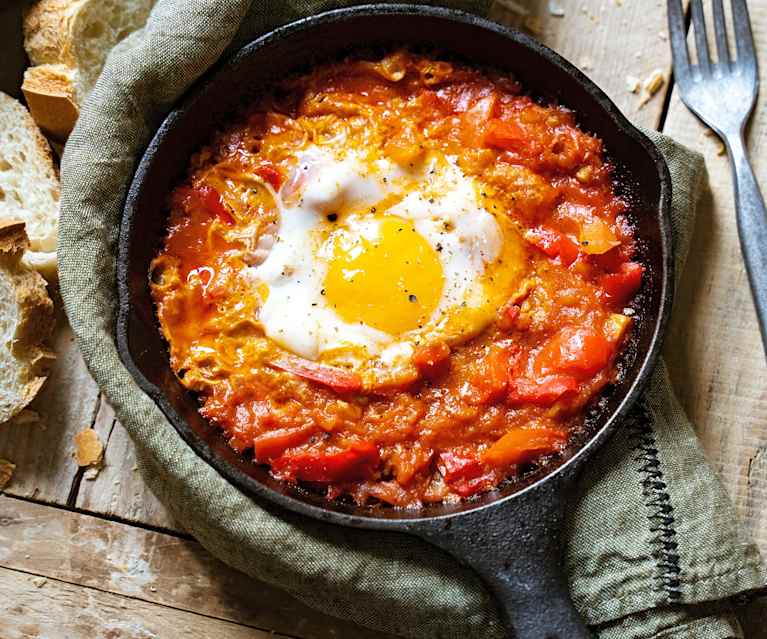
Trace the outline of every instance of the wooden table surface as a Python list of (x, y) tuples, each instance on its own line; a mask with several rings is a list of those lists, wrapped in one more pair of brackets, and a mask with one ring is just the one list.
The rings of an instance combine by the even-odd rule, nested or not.
[[(275, 588), (254, 582), (212, 558), (176, 524), (144, 484), (136, 469), (133, 445), (89, 375), (62, 314), (54, 341), (59, 358), (51, 378), (31, 407), (40, 418), (0, 426), (0, 457), (16, 464), (14, 477), (0, 498), (0, 638), (35, 637), (83, 639), (94, 637), (266, 637), (271, 635), (323, 639), (334, 637), (384, 637), (311, 610)], [(737, 237), (729, 165), (720, 145), (681, 103), (670, 72), (665, 2), (650, 0), (587, 0), (557, 3), (565, 8), (565, 16), (553, 16), (546, 1), (538, 1), (524, 22), (534, 35), (581, 67), (605, 90), (633, 122), (665, 132), (705, 155), (712, 186), (698, 214), (689, 265), (683, 278), (665, 350), (674, 385), (736, 507), (740, 521), (767, 556), (767, 372)], [(90, 426), (105, 444), (105, 466), (95, 479), (88, 479), (73, 460), (73, 435)], [(763, 89), (748, 138), (760, 182), (767, 186), (767, 89)], [(750, 8), (758, 49), (762, 54), (762, 86), (767, 88), (767, 2), (751, 0)], [(740, 614), (748, 639), (767, 639), (767, 606), (755, 601)], [(644, 79), (659, 68), (668, 81), (646, 105), (627, 86), (627, 76)], [(492, 18), (518, 26), (523, 20), (513, 7), (526, 3), (508, 0), (493, 7)]]

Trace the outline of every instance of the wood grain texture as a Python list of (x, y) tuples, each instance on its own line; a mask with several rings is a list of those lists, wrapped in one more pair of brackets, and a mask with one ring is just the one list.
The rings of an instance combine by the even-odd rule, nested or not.
[(85, 588), (54, 580), (41, 581), (27, 574), (0, 568), (0, 636), (4, 639), (66, 639), (85, 637), (96, 639), (155, 639), (159, 637), (176, 637), (180, 634), (187, 639), (210, 639), (215, 636), (230, 639), (279, 639), (284, 636), (166, 607), (112, 594), (95, 589)]
[(116, 419), (112, 408), (102, 396), (94, 423), (94, 428), (104, 444), (104, 466), (94, 479), (88, 479), (87, 473), (80, 483), (75, 504), (78, 508), (156, 527), (180, 532), (182, 528), (173, 519), (167, 510), (148, 488), (138, 471), (134, 445), (127, 432)]
[(40, 415), (40, 421), (28, 423), (17, 423), (13, 420), (0, 426), (0, 457), (16, 463), (16, 470), (12, 481), (6, 490), (7, 494), (22, 496), (59, 504), (66, 503), (79, 468), (72, 457), (73, 435), (93, 424), (99, 389), (88, 372), (63, 312), (59, 311), (53, 344), (57, 357), (51, 374), (40, 393), (29, 408)]
[[(676, 305), (666, 343), (665, 353), (675, 390), (702, 440), (710, 461), (724, 482), (747, 534), (757, 542), (763, 554), (767, 556), (767, 367), (738, 240), (730, 165), (722, 144), (682, 103), (677, 91), (673, 91), (663, 132), (705, 155), (711, 191), (704, 193), (693, 235), (690, 257), (677, 294)], [(767, 185), (767, 99), (763, 87), (750, 128), (748, 142), (757, 177), (764, 190)], [(767, 601), (761, 598), (739, 611), (746, 639), (767, 639)], [(767, 4), (751, 2), (749, 6), (758, 52), (767, 52)], [(767, 63), (763, 55), (759, 81), (765, 86)], [(704, 3), (706, 13), (710, 12), (710, 3)]]
[[(130, 599), (126, 600), (133, 612), (144, 610), (149, 614), (153, 608), (173, 609), (256, 628), (263, 628), (308, 639), (329, 639), (333, 637), (355, 637), (361, 639), (385, 639), (386, 635), (365, 630), (353, 624), (331, 618), (305, 606), (282, 591), (256, 581), (216, 560), (194, 541), (31, 502), (0, 496), (0, 567), (63, 582), (81, 590), (83, 597), (89, 597), (87, 589)], [(35, 599), (44, 601), (49, 595), (47, 589), (30, 591), (26, 603), (34, 609)], [(104, 632), (115, 619), (106, 615), (91, 626)], [(184, 632), (198, 620), (185, 618), (180, 611), (176, 618)], [(0, 589), (9, 587), (4, 581), (9, 575), (0, 573)], [(73, 631), (72, 637), (90, 637), (94, 635)], [(3, 617), (3, 596), (0, 592), (0, 625)], [(163, 637), (179, 636), (172, 633), (157, 633)], [(33, 616), (27, 611), (24, 618), (29, 622)]]
[[(580, 2), (558, 1), (565, 13), (561, 18), (551, 14), (546, 0), (517, 0), (510, 2), (496, 0), (490, 13), (492, 18), (510, 26), (524, 27), (537, 38), (575, 64), (601, 88), (635, 124), (656, 129), (662, 114), (668, 82), (645, 106), (641, 106), (641, 97), (627, 90), (627, 76), (634, 76), (644, 81), (655, 69), (661, 69), (668, 79), (670, 68), (670, 51), (666, 37), (667, 31), (665, 2), (654, 0), (616, 2), (616, 0), (588, 0)], [(528, 10), (532, 19), (509, 9), (510, 5), (518, 5)]]
[[(722, 478), (734, 502), (739, 516), (763, 552), (767, 554), (767, 364), (761, 344), (736, 228), (733, 188), (728, 158), (720, 153), (721, 143), (686, 109), (675, 90), (672, 97), (664, 131), (689, 147), (704, 152), (712, 191), (705, 194), (696, 221), (689, 261), (678, 292), (676, 308), (666, 344), (666, 354), (675, 389), (703, 442), (710, 460)], [(750, 131), (749, 148), (758, 179), (767, 186), (767, 96), (763, 90)], [(758, 50), (767, 52), (767, 4), (749, 3)], [(761, 80), (764, 87), (767, 80), (767, 64), (762, 63)]]

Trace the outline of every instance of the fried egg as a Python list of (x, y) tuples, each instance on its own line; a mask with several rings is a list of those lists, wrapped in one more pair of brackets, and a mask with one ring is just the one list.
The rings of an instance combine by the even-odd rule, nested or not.
[(258, 319), (266, 336), (283, 349), (307, 359), (347, 367), (361, 374), (368, 387), (409, 376), (414, 369), (412, 358), (417, 346), (441, 340), (454, 345), (479, 334), (492, 320), (521, 277), (525, 258), (522, 240), (505, 214), (495, 210), (474, 180), (463, 174), (453, 158), (434, 154), (415, 166), (405, 168), (387, 159), (352, 150), (339, 157), (321, 146), (310, 146), (299, 154), (290, 180), (275, 197), (280, 219), (267, 257), (260, 265), (248, 267), (247, 276), (262, 300)]

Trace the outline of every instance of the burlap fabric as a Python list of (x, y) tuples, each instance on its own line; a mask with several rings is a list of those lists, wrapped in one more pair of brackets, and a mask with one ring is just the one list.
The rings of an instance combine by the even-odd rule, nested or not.
[[(211, 553), (252, 576), (276, 585), (323, 611), (405, 637), (501, 637), (502, 633), (489, 597), (475, 575), (427, 544), (404, 536), (339, 528), (282, 512), (243, 495), (196, 456), (177, 435), (151, 400), (141, 392), (118, 358), (113, 335), (116, 310), (115, 275), (116, 240), (123, 201), (137, 161), (160, 121), (191, 83), (222, 56), (271, 27), (327, 7), (322, 3), (300, 0), (159, 0), (145, 29), (126, 39), (113, 51), (67, 145), (62, 162), (63, 187), (60, 250), (60, 279), (66, 309), (89, 368), (136, 444), (143, 476), (174, 515)], [(743, 538), (722, 487), (704, 459), (699, 442), (673, 396), (662, 364), (640, 408), (599, 456), (582, 480), (582, 498), (571, 506), (567, 563), (574, 600), (589, 624), (604, 638), (687, 637), (719, 639), (742, 636), (731, 610), (737, 595), (765, 587), (767, 575), (755, 547)], [(651, 134), (670, 164), (674, 182), (673, 223), (679, 261), (685, 255), (697, 197), (704, 185), (703, 159), (655, 133)], [(464, 2), (462, 7), (484, 13), (484, 3)]]

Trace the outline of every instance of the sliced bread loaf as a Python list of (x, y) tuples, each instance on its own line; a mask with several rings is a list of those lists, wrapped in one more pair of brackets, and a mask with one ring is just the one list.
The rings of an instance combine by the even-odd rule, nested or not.
[(34, 67), (27, 70), (22, 88), (34, 119), (45, 133), (61, 143), (65, 140), (77, 117), (77, 110), (97, 80), (109, 51), (121, 40), (145, 23), (154, 0), (40, 0), (31, 7), (24, 21), (25, 48)]
[(44, 345), (52, 333), (55, 321), (52, 302), (47, 294), (45, 280), (37, 273), (24, 265), (20, 259), (30, 244), (22, 222), (0, 222), (0, 423), (5, 422), (20, 412), (35, 396), (44, 382), (55, 355)]
[(25, 108), (10, 96), (0, 92), (0, 222), (21, 221), (25, 223), (30, 247), (24, 257), (24, 262), (42, 273), (50, 279), (55, 278), (60, 187), (52, 159), (50, 147)]

